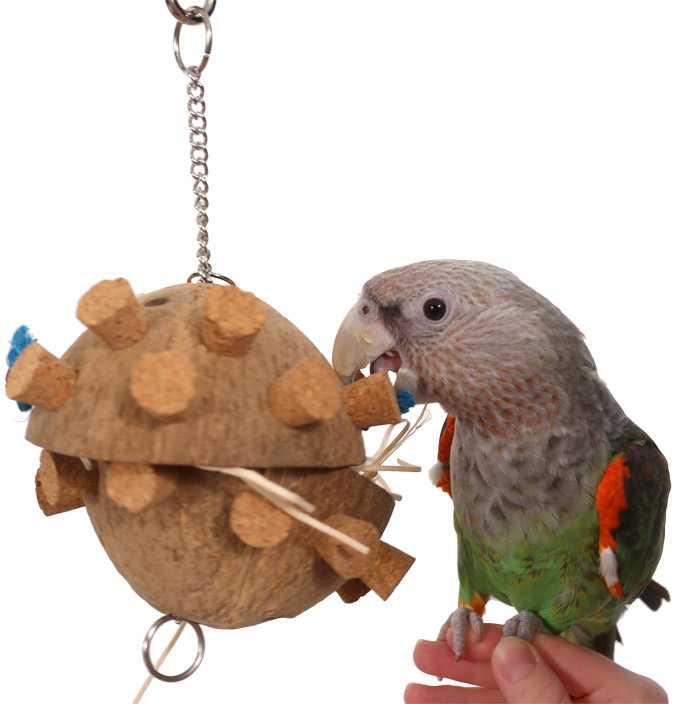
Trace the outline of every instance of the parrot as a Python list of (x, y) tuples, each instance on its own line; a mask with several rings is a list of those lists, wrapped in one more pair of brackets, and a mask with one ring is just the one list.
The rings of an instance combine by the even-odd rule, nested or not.
[(452, 627), (456, 660), (462, 656), (470, 627), (481, 638), (485, 605), (491, 597), (513, 607), (517, 613), (504, 624), (503, 634), (531, 640), (536, 632), (557, 634), (612, 658), (619, 635), (617, 623), (628, 606), (639, 597), (654, 611), (671, 596), (652, 578), (662, 553), (670, 480), (667, 461), (653, 440), (628, 418), (600, 376), (582, 333), (556, 306), (509, 271), (488, 263), (458, 260), (422, 261), (386, 271), (370, 278), (338, 329), (332, 352), (333, 367), (344, 384), (351, 383), (359, 370), (395, 372), (395, 389), (410, 393), (417, 403), (438, 403), (448, 415), (440, 440), (440, 485), (452, 495), (458, 548), (459, 606), (440, 629), (439, 640)]

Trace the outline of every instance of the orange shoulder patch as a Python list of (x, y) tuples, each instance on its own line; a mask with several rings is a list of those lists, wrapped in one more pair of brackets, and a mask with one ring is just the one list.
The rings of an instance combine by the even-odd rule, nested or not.
[(443, 468), (441, 475), (435, 486), (441, 489), (445, 492), (451, 497), (452, 496), (450, 470), (447, 468)]
[(611, 532), (618, 528), (620, 524), (619, 512), (627, 508), (627, 502), (624, 489), (624, 478), (630, 475), (629, 468), (625, 465), (626, 457), (621, 454), (616, 456), (608, 466), (605, 473), (598, 486), (596, 500), (596, 504), (599, 516), (600, 534), (599, 548), (601, 553), (607, 546), (616, 551), (617, 543)]
[(443, 463), (449, 460), (451, 447), (453, 441), (455, 429), (455, 417), (449, 416), (447, 418), (445, 427), (440, 436), (438, 451), (438, 461)]
[(599, 552), (601, 556), (601, 572), (611, 593), (618, 598), (622, 597), (623, 593), (617, 572), (617, 564), (614, 558), (614, 553), (618, 545), (612, 534), (620, 525), (620, 512), (628, 507), (624, 486), (624, 479), (630, 476), (630, 471), (626, 463), (626, 458), (624, 454), (619, 454), (609, 464), (597, 488), (596, 503), (599, 521)]

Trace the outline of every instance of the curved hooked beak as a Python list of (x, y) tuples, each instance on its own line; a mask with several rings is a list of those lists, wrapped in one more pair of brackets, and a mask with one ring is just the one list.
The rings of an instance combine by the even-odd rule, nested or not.
[(335, 370), (344, 385), (352, 382), (357, 371), (364, 368), (393, 349), (395, 345), (395, 341), (382, 324), (374, 317), (363, 317), (360, 312), (361, 308), (359, 303), (351, 309), (343, 321), (337, 333), (334, 344), (332, 356), (332, 363)]

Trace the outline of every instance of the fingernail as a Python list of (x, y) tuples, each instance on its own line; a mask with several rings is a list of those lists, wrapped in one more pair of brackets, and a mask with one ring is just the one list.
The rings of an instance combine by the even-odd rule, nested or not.
[(522, 679), (530, 673), (535, 667), (537, 663), (534, 653), (530, 645), (525, 641), (516, 637), (507, 637), (500, 642), (494, 652), (495, 665), (509, 682), (516, 682)]

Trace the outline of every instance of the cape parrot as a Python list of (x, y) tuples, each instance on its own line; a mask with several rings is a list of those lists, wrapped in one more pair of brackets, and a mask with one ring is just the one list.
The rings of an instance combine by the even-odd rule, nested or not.
[(650, 437), (627, 417), (599, 376), (582, 334), (557, 307), (506, 270), (481, 262), (443, 260), (422, 262), (387, 271), (370, 279), (339, 329), (333, 349), (333, 365), (345, 384), (353, 380), (356, 371), (370, 365), (370, 373), (385, 369), (396, 372), (396, 388), (412, 393), (417, 403), (438, 402), (449, 415), (442, 439), (442, 460), (447, 460), (457, 536), (460, 607), (450, 616), (439, 637), (453, 626), (457, 660), (463, 651), (468, 627), (481, 634), (483, 609), (490, 596), (516, 608), (518, 614), (505, 623), (504, 634), (531, 639), (535, 631), (553, 632), (612, 657), (617, 632), (616, 624), (628, 604), (640, 597), (654, 610), (669, 593), (651, 579), (662, 553), (666, 505), (671, 483), (666, 460)]

